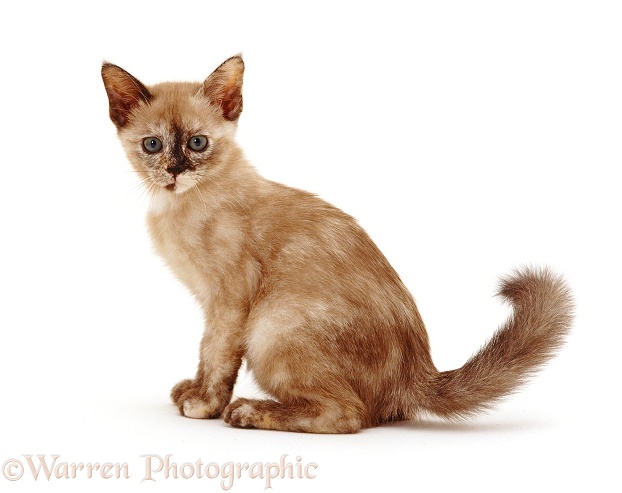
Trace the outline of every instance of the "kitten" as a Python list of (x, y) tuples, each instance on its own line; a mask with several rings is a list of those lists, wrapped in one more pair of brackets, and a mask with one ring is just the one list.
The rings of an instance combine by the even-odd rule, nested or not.
[[(521, 270), (502, 282), (500, 294), (513, 305), (513, 314), (482, 349), (458, 370), (439, 372), (431, 360), (428, 336), (413, 298), (381, 252), (353, 218), (311, 194), (263, 179), (248, 163), (233, 138), (242, 108), (243, 59), (236, 55), (219, 66), (203, 83), (162, 83), (147, 87), (120, 67), (104, 62), (101, 72), (109, 100), (109, 111), (128, 158), (153, 195), (147, 222), (157, 250), (203, 308), (206, 328), (200, 346), (200, 360), (196, 378), (179, 382), (170, 393), (181, 414), (193, 418), (220, 418), (233, 426), (318, 433), (350, 433), (390, 421), (410, 419), (427, 412), (448, 419), (468, 417), (514, 391), (524, 380), (553, 355), (571, 326), (572, 300), (564, 281), (547, 270)], [(259, 385), (275, 400), (238, 399), (230, 403), (237, 373), (244, 358)]]

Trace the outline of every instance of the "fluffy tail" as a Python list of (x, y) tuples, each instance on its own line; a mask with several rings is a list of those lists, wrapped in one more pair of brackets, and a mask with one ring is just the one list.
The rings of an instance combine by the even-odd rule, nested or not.
[(448, 419), (464, 418), (488, 408), (497, 400), (515, 391), (557, 351), (572, 325), (573, 301), (569, 290), (564, 281), (547, 270), (535, 270), (523, 269), (502, 280), (499, 294), (512, 304), (513, 315), (473, 357), (462, 367), (456, 370), (440, 372), (428, 380), (421, 405), (428, 411)]

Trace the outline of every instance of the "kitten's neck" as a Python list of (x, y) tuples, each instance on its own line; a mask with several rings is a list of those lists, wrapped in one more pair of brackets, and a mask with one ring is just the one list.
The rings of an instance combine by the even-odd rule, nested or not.
[[(156, 190), (152, 193), (149, 208), (149, 214), (161, 215), (178, 208), (182, 201), (183, 196), (178, 196), (174, 193), (163, 188)], [(187, 193), (192, 193), (190, 189)]]

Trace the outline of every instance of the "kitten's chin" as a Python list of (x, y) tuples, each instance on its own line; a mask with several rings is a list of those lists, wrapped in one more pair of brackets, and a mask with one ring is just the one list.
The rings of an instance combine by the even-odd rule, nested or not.
[(180, 195), (184, 193), (194, 186), (196, 184), (193, 182), (186, 182), (180, 179), (178, 179), (172, 183), (168, 184), (163, 187), (166, 191), (171, 192), (177, 195)]

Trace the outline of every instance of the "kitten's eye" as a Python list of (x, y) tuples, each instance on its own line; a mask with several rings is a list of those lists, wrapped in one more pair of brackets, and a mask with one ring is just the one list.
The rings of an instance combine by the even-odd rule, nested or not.
[(162, 148), (162, 143), (158, 138), (154, 137), (148, 137), (143, 140), (143, 147), (147, 153), (155, 153), (159, 152)]
[(188, 142), (188, 147), (192, 150), (196, 152), (200, 152), (206, 149), (208, 145), (208, 138), (205, 136), (193, 136)]

